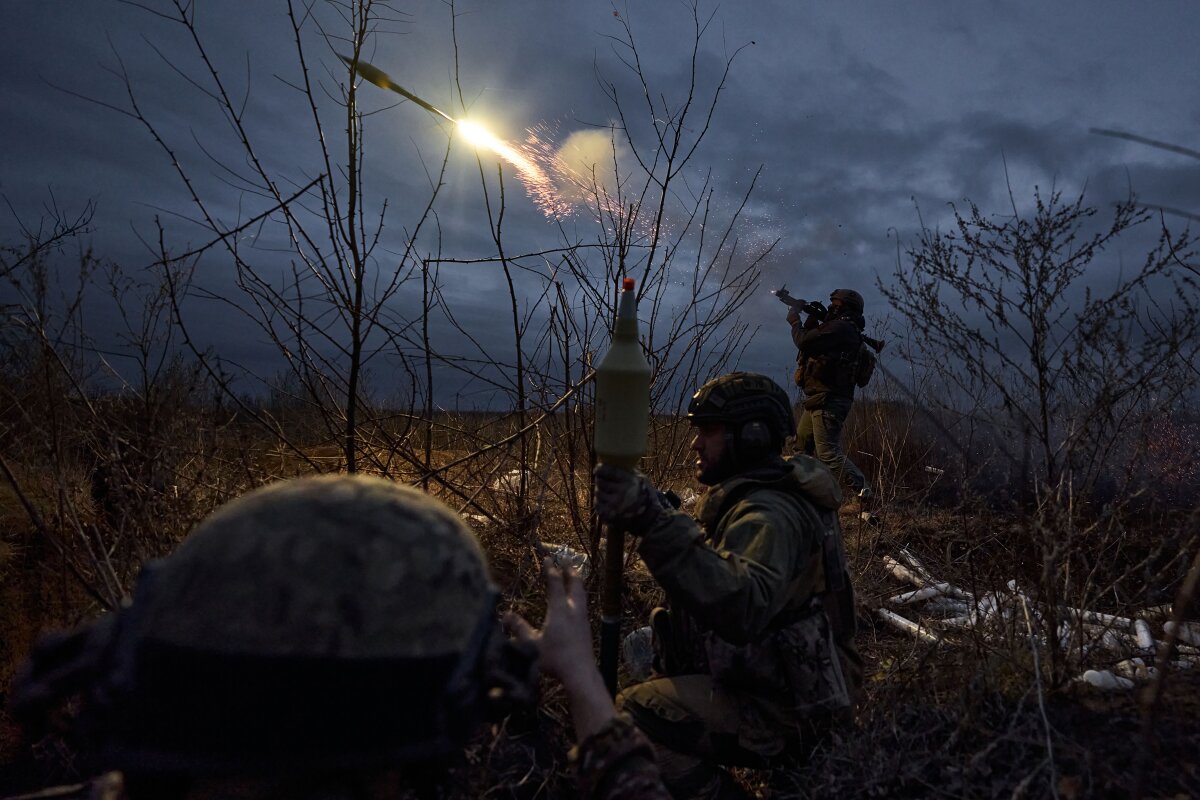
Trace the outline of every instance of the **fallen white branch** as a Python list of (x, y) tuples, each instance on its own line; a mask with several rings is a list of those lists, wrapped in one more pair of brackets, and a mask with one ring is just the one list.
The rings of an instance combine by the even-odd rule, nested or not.
[(1200, 646), (1200, 623), (1190, 622), (1182, 622), (1177, 625), (1172, 621), (1167, 621), (1164, 625), (1164, 631), (1169, 634), (1173, 633), (1178, 641), (1186, 643), (1193, 646)]
[(1087, 670), (1077, 679), (1087, 683), (1097, 688), (1108, 690), (1127, 690), (1134, 688), (1134, 682), (1127, 678), (1115, 675), (1112, 671)]
[(901, 605), (906, 605), (938, 597), (942, 595), (941, 585), (931, 585), (923, 588), (917, 589), (897, 595), (889, 598), (888, 602), (892, 604)]
[[(1057, 628), (1057, 646), (1082, 668), (1092, 658), (1112, 669), (1087, 669), (1075, 679), (1104, 690), (1129, 690), (1138, 682), (1154, 680), (1157, 668), (1153, 655), (1167, 637), (1174, 638), (1172, 669), (1187, 670), (1200, 668), (1200, 622), (1164, 623), (1162, 640), (1155, 636), (1154, 626), (1171, 612), (1170, 606), (1151, 607), (1129, 617), (1060, 605)], [(914, 621), (882, 607), (876, 615), (890, 626), (929, 643), (941, 642), (936, 631), (976, 631), (985, 639), (1012, 637), (1024, 611), (1024, 628), (1034, 649), (1054, 643), (1038, 632), (1045, 618), (1030, 596), (1020, 591), (1017, 581), (1009, 580), (1005, 589), (983, 592), (978, 597), (932, 575), (917, 556), (904, 547), (898, 553), (907, 565), (887, 555), (882, 562), (892, 576), (917, 588), (887, 598), (887, 604), (916, 608), (919, 602), (922, 619)]]
[[(883, 561), (885, 566), (893, 576), (900, 580), (908, 582), (920, 588), (936, 587), (939, 593), (959, 599), (969, 601), (973, 600), (973, 595), (947, 582), (936, 581), (920, 564), (921, 563), (909, 554), (908, 558), (914, 563), (913, 569), (908, 568), (889, 556), (884, 556)], [(902, 554), (907, 551), (901, 550)]]
[(937, 636), (921, 625), (886, 609), (877, 609), (877, 614), (881, 619), (899, 630), (910, 634), (923, 641), (935, 643), (941, 640)]
[(926, 584), (925, 580), (889, 556), (884, 556), (883, 560), (885, 566), (893, 576), (900, 580), (908, 582), (918, 587), (922, 587)]
[(1067, 614), (1073, 619), (1087, 624), (1118, 628), (1125, 631), (1131, 630), (1133, 622), (1131, 618), (1113, 615), (1070, 607), (1063, 607)]
[(900, 552), (901, 557), (905, 559), (916, 573), (926, 584), (940, 586), (943, 594), (960, 599), (969, 601), (973, 599), (971, 594), (947, 582), (943, 582), (936, 579), (919, 558), (906, 547), (901, 547)]
[(1145, 619), (1134, 619), (1133, 628), (1138, 647), (1147, 652), (1152, 652), (1155, 648), (1155, 642), (1149, 624)]
[(928, 582), (934, 582), (932, 575), (919, 558), (906, 547), (901, 547), (899, 552), (901, 556), (915, 572)]

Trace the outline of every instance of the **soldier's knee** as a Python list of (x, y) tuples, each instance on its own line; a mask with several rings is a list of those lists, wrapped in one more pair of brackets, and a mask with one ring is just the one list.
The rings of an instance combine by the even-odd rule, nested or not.
[(675, 702), (667, 680), (652, 680), (631, 686), (619, 694), (616, 701), (618, 709), (629, 715), (639, 729), (656, 744), (686, 752), (695, 748), (704, 734), (704, 724), (679, 703)]
[(845, 458), (840, 448), (836, 442), (830, 443), (831, 442), (817, 441), (815, 449), (815, 456), (823, 463), (832, 468), (840, 467)]

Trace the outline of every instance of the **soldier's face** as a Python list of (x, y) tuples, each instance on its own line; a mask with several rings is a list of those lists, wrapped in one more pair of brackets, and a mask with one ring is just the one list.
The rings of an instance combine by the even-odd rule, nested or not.
[(718, 482), (717, 476), (725, 451), (725, 427), (721, 423), (709, 422), (705, 422), (694, 425), (695, 436), (690, 447), (697, 453), (696, 466), (696, 477), (699, 482), (708, 485)]

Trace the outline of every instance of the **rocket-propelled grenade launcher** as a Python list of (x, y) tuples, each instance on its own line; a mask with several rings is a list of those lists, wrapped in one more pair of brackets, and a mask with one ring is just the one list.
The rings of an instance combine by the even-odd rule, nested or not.
[(457, 121), (444, 112), (395, 83), (390, 78), (385, 72), (364, 61), (356, 61), (338, 53), (340, 58), (356, 72), (360, 77), (381, 88), (397, 93), (433, 114), (441, 117), (453, 123)]
[[(651, 369), (640, 344), (634, 278), (624, 278), (618, 304), (616, 321), (609, 350), (596, 368), (594, 445), (599, 462), (632, 470), (636, 468), (646, 448), (649, 413), (649, 396)], [(623, 531), (610, 524), (607, 532), (605, 562), (605, 585), (602, 609), (600, 652), (600, 669), (611, 694), (615, 694), (617, 681), (617, 657), (620, 643), (621, 593), (623, 560)]]
[[(823, 320), (828, 312), (825, 306), (817, 301), (806, 301), (795, 297), (790, 294), (784, 285), (779, 288), (771, 291), (780, 301), (800, 312), (814, 315), (819, 319)], [(864, 342), (877, 352), (881, 352), (885, 344), (884, 340), (871, 337), (860, 333)]]

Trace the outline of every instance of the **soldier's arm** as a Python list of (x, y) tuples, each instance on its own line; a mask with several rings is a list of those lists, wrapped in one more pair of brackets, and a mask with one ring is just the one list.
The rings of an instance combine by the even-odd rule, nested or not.
[(682, 605), (692, 616), (725, 640), (738, 645), (758, 637), (789, 600), (789, 583), (798, 561), (811, 546), (813, 539), (800, 529), (800, 522), (764, 501), (740, 500), (727, 514), (720, 548), (704, 540), (699, 524), (686, 515), (677, 512), (666, 515), (662, 521), (643, 536), (638, 549), (647, 566), (674, 602)]
[(794, 318), (788, 318), (791, 325), (791, 334), (794, 345), (798, 348), (800, 347), (806, 330), (805, 326), (798, 315)]
[(606, 725), (581, 742), (572, 751), (570, 757), (576, 769), (576, 780), (581, 800), (670, 800), (670, 795), (663, 783), (650, 743), (625, 715), (611, 717)]
[(545, 673), (561, 682), (568, 698), (578, 744), (569, 755), (576, 766), (580, 797), (592, 800), (617, 800), (621, 798), (644, 798), (648, 800), (668, 800), (669, 796), (663, 784), (649, 743), (627, 718), (618, 714), (594, 660), (585, 591), (582, 581), (571, 569), (560, 570), (547, 558), (542, 561), (547, 595), (547, 613), (540, 631), (515, 612), (505, 614), (505, 625), (518, 640), (537, 649), (541, 668)]
[(855, 325), (850, 321), (838, 319), (830, 322), (813, 329), (804, 331), (796, 342), (797, 346), (806, 356), (818, 356), (831, 352), (856, 348), (860, 342), (860, 336)]
[(793, 342), (796, 347), (800, 348), (805, 336), (810, 333), (818, 329), (821, 325), (821, 318), (815, 314), (809, 313), (802, 320), (798, 309), (794, 308), (789, 310), (796, 313), (789, 313), (788, 320), (791, 326), (791, 333)]

